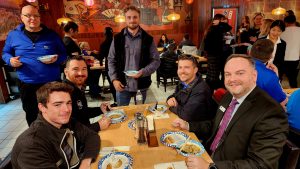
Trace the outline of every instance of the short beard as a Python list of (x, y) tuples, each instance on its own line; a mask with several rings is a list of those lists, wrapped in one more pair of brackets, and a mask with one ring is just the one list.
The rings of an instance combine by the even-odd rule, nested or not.
[(139, 25), (132, 27), (128, 26), (128, 30), (129, 29), (133, 31), (139, 28)]

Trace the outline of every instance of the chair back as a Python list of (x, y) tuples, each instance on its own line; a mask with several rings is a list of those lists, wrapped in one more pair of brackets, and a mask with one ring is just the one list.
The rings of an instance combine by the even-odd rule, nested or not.
[(300, 141), (300, 131), (291, 127), (290, 126), (288, 139), (283, 149), (283, 152), (280, 158), (279, 163), (279, 168), (282, 169), (299, 169), (300, 167), (299, 159), (300, 153), (300, 147), (299, 149)]

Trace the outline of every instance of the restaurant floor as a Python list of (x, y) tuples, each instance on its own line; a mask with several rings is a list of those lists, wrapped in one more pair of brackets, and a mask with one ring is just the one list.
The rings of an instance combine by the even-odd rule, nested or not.
[[(17, 138), (24, 130), (28, 128), (27, 123), (25, 119), (25, 113), (22, 108), (22, 104), (20, 99), (16, 99), (11, 101), (6, 104), (0, 104), (0, 162), (8, 155), (12, 148)], [(171, 86), (167, 86), (167, 90), (165, 93), (163, 85), (161, 85), (157, 89), (156, 74), (151, 77), (153, 82), (148, 91), (146, 103), (152, 103), (158, 101), (164, 102), (169, 95), (171, 95), (175, 88), (175, 85)], [(100, 105), (102, 101), (97, 100), (90, 98), (87, 93), (87, 98), (89, 106), (94, 107)], [(106, 94), (103, 96), (110, 98), (111, 102), (113, 102), (112, 95), (110, 94)], [(105, 81), (105, 86), (109, 85), (107, 81)], [(103, 86), (102, 80), (100, 80), (100, 85)], [(132, 99), (130, 104), (134, 104)]]

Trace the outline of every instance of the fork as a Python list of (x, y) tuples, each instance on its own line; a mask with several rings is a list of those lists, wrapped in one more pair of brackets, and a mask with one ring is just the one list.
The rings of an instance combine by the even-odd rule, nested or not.
[(181, 152), (183, 148), (188, 142), (190, 140), (190, 136), (189, 136), (182, 145), (180, 149), (178, 150)]

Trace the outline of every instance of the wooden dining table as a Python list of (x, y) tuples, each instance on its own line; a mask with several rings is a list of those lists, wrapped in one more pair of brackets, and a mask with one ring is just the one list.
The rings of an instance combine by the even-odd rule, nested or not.
[[(105, 147), (127, 146), (131, 147), (129, 151), (123, 151), (129, 154), (133, 157), (133, 163), (132, 168), (137, 169), (153, 169), (155, 164), (173, 162), (179, 161), (183, 161), (187, 158), (178, 153), (174, 148), (168, 147), (161, 143), (160, 140), (161, 135), (167, 132), (172, 131), (179, 131), (179, 128), (174, 128), (171, 124), (173, 120), (177, 118), (177, 116), (168, 110), (165, 112), (169, 114), (169, 118), (161, 119), (155, 119), (155, 124), (156, 134), (158, 142), (158, 147), (148, 147), (148, 144), (138, 144), (134, 136), (136, 132), (128, 127), (128, 122), (133, 119), (136, 112), (140, 112), (147, 116), (153, 113), (146, 109), (150, 104), (145, 104), (143, 105), (133, 105), (116, 108), (119, 109), (123, 109), (127, 115), (127, 119), (123, 122), (116, 124), (112, 124), (108, 129), (98, 132), (101, 140), (101, 149)], [(181, 132), (185, 132), (190, 138), (194, 140), (198, 140), (195, 134), (191, 132), (185, 130)], [(200, 156), (209, 162), (212, 162), (212, 160), (206, 151)], [(92, 165), (92, 169), (98, 168), (98, 164), (102, 157), (99, 155), (96, 160)]]
[(285, 93), (290, 95), (295, 91), (299, 89), (300, 88), (290, 88), (288, 89), (283, 89)]

